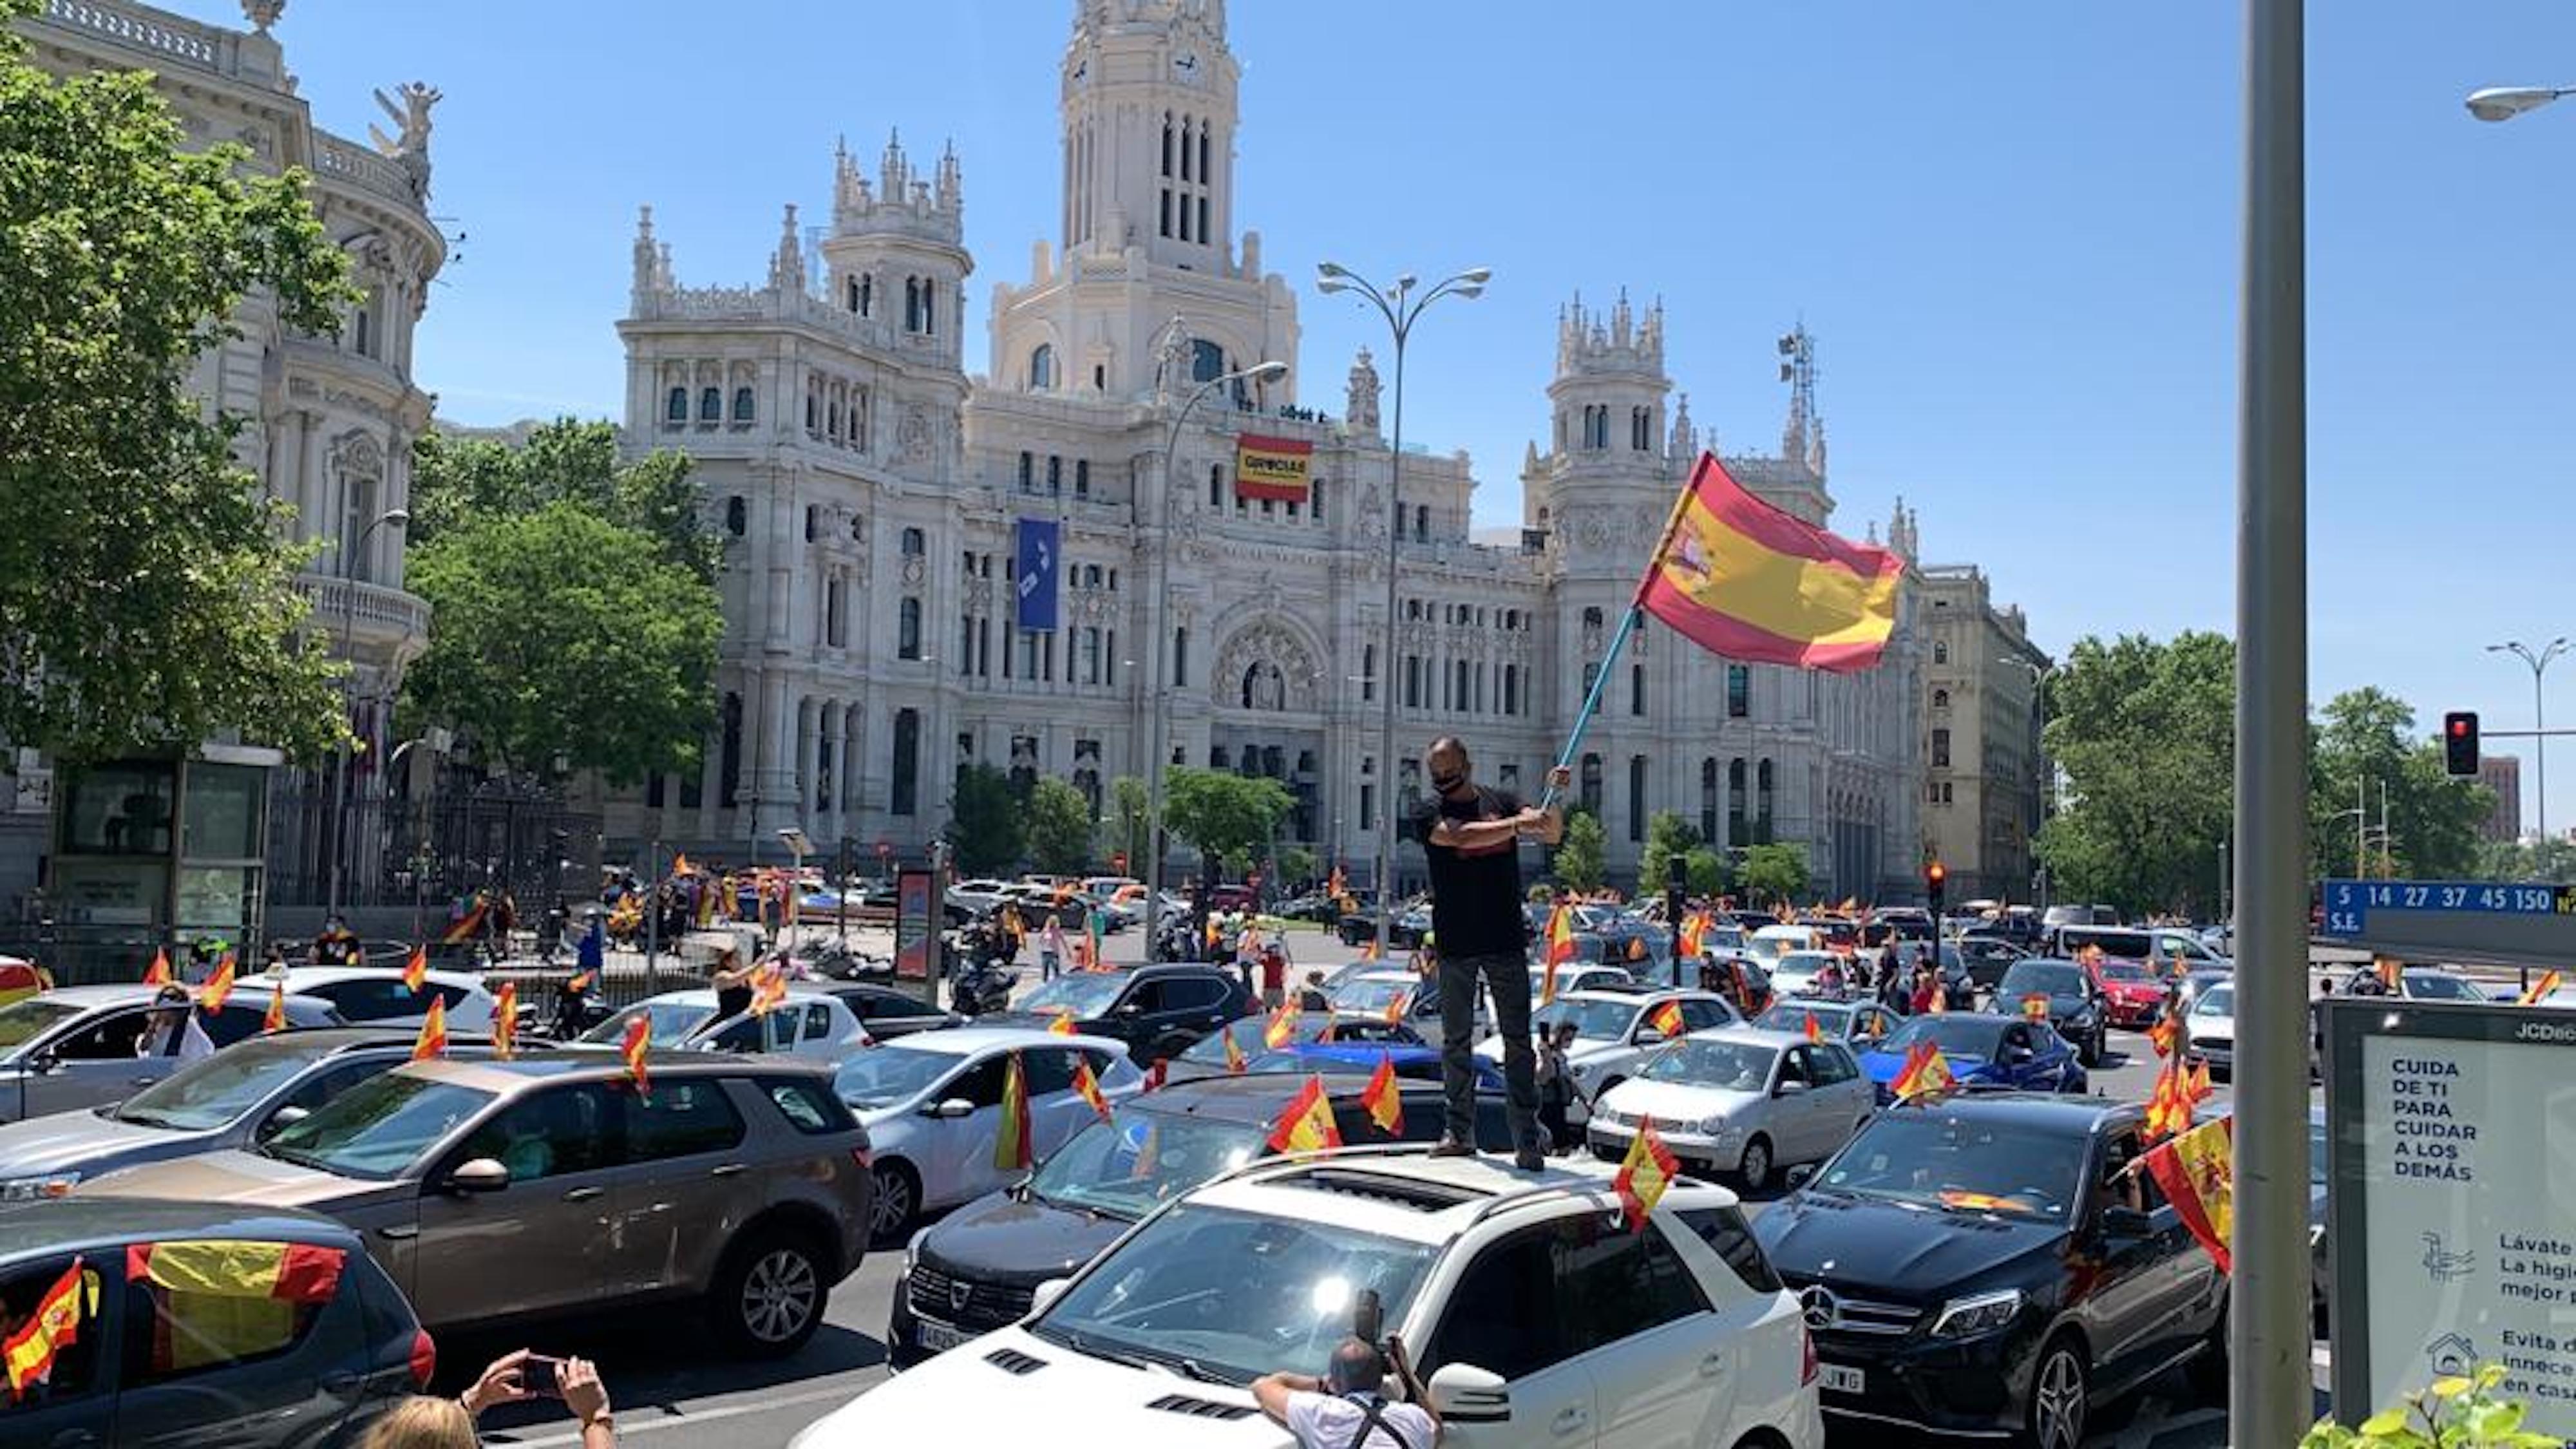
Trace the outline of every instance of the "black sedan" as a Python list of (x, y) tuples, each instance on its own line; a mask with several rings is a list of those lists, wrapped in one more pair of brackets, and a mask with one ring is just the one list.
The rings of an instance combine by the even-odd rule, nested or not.
[[(893, 1363), (906, 1365), (1025, 1316), (1038, 1283), (1077, 1271), (1153, 1209), (1220, 1173), (1267, 1154), (1266, 1139), (1281, 1108), (1309, 1078), (1300, 1073), (1258, 1073), (1193, 1081), (1129, 1099), (1107, 1121), (1090, 1124), (1020, 1183), (967, 1204), (915, 1237), (907, 1252), (903, 1283), (892, 1299), (886, 1342)], [(1358, 1102), (1369, 1077), (1345, 1072), (1321, 1077), (1343, 1141), (1354, 1145), (1389, 1141), (1430, 1142), (1442, 1131), (1442, 1092), (1435, 1083), (1405, 1082), (1399, 1133), (1385, 1133)], [(1501, 1096), (1483, 1093), (1478, 1101), (1477, 1136), (1484, 1151), (1507, 1152), (1512, 1143)]]
[(1757, 1220), (1754, 1232), (1779, 1275), (1800, 1297), (1820, 1362), (1822, 1406), (1829, 1416), (1876, 1430), (1992, 1439), (2009, 1436), (2050, 1449), (2081, 1445), (2094, 1410), (2177, 1364), (2190, 1363), (2203, 1393), (2222, 1393), (2228, 1281), (2146, 1174), (2126, 1170), (2144, 1146), (2140, 1108), (2091, 1099), (2020, 1094), (1961, 1098), (1882, 1112), (1831, 1161)]
[(1119, 1039), (1140, 1066), (1176, 1057), (1207, 1034), (1252, 1011), (1253, 1002), (1238, 972), (1207, 964), (1161, 963), (1123, 970), (1070, 972), (1020, 998), (1015, 1010), (982, 1015), (978, 1025), (1046, 1028), (1069, 1014), (1078, 1033)]
[(2089, 1069), (2100, 1064), (2107, 1042), (2108, 1020), (2105, 1002), (2085, 967), (2073, 961), (2030, 958), (2015, 962), (2003, 973), (1992, 994), (1993, 1011), (2006, 1015), (2025, 1015), (2030, 998), (2044, 998), (2049, 1025), (2077, 1047), (2081, 1062)]

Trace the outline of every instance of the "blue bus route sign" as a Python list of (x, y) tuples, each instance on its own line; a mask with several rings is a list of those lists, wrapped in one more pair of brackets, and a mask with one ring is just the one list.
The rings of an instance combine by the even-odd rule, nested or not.
[(2366, 934), (2370, 916), (2376, 913), (2549, 916), (2576, 917), (2576, 885), (2499, 882), (2380, 880), (2328, 880), (2322, 885), (2323, 936), (2350, 937)]

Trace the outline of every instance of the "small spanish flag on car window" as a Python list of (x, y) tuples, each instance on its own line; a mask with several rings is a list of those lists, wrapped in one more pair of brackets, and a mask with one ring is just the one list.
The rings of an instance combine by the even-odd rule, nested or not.
[(416, 1061), (445, 1056), (448, 1044), (444, 996), (433, 996), (428, 1010), (424, 1017), (411, 1054), (411, 1059)]
[(1399, 1138), (1403, 1135), (1404, 1114), (1400, 1087), (1393, 1068), (1391, 1054), (1381, 1053), (1381, 1059), (1359, 1099), (1370, 1120), (1389, 1137)]
[(63, 1275), (40, 1298), (27, 1318), (0, 1345), (0, 1359), (4, 1361), (13, 1400), (23, 1397), (29, 1388), (47, 1382), (60, 1350), (77, 1343), (82, 1320), (97, 1310), (95, 1278), (85, 1277), (83, 1260), (76, 1257)]
[(1676, 1037), (1684, 1034), (1685, 1022), (1680, 1000), (1675, 998), (1666, 1001), (1649, 1016), (1648, 1024), (1668, 1037)]
[(620, 1055), (640, 1096), (649, 1093), (649, 1084), (646, 1062), (650, 1047), (651, 1025), (649, 1012), (638, 1012), (625, 1027), (620, 1046)]
[(415, 995), (425, 988), (428, 965), (425, 947), (415, 946), (407, 960), (402, 972), (401, 979), (405, 987)]
[(498, 1059), (509, 1060), (514, 1056), (519, 1009), (516, 982), (502, 982), (494, 992), (494, 1006), (492, 1022), (492, 1038), (494, 1054)]
[(1022, 1171), (1033, 1165), (1034, 1159), (1031, 1121), (1025, 1079), (1019, 1056), (1016, 1052), (1007, 1057), (993, 1163), (996, 1169), (1007, 1172)]
[(212, 1014), (220, 1011), (234, 989), (236, 978), (234, 957), (228, 951), (221, 958), (214, 972), (200, 988), (198, 1004), (203, 1011)]
[(1223, 1041), (1227, 1073), (1232, 1074), (1242, 1074), (1248, 1070), (1248, 1062), (1235, 1032), (1229, 1027), (1220, 1032)]
[(1640, 1117), (1637, 1133), (1612, 1183), (1621, 1203), (1624, 1217), (1632, 1231), (1642, 1231), (1653, 1208), (1679, 1174), (1679, 1160), (1667, 1149), (1653, 1125), (1651, 1115)]
[(1909, 1049), (1902, 1068), (1892, 1083), (1892, 1093), (1901, 1102), (1944, 1094), (1957, 1086), (1957, 1081), (1939, 1047), (1928, 1040), (1919, 1042)]
[(1311, 1076), (1282, 1110), (1266, 1142), (1274, 1152), (1312, 1152), (1342, 1147), (1342, 1141), (1319, 1076)]
[(1091, 1068), (1087, 1056), (1078, 1054), (1072, 1077), (1072, 1089), (1104, 1122), (1111, 1119), (1111, 1110)]

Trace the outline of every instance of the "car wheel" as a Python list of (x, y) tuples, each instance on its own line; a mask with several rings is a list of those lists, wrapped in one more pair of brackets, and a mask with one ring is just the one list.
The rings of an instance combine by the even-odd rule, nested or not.
[(2099, 1035), (2084, 1039), (2079, 1045), (2078, 1056), (2079, 1063), (2088, 1069), (2098, 1066), (2101, 1058), (2102, 1044)]
[(797, 1232), (763, 1233), (734, 1249), (717, 1279), (711, 1300), (716, 1330), (738, 1352), (757, 1357), (784, 1357), (801, 1347), (820, 1326), (828, 1292), (820, 1260), (807, 1239)]
[(2024, 1441), (2035, 1449), (2080, 1449), (2090, 1406), (2086, 1366), (2073, 1338), (2061, 1336), (2045, 1346), (2035, 1370), (2026, 1411)]
[(1764, 1190), (1770, 1181), (1773, 1166), (1772, 1149), (1765, 1135), (1756, 1134), (1746, 1144), (1739, 1165), (1738, 1175), (1747, 1192), (1758, 1192)]
[(884, 1159), (872, 1165), (871, 1240), (878, 1244), (901, 1244), (909, 1233), (920, 1211), (920, 1189), (917, 1176), (908, 1165), (898, 1159)]

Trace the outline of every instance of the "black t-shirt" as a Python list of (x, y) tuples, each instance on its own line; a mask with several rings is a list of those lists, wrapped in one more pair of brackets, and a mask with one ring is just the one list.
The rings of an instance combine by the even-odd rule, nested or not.
[(1477, 786), (1472, 796), (1460, 801), (1437, 795), (1416, 804), (1411, 823), (1414, 835), (1424, 845), (1432, 888), (1436, 948), (1442, 957), (1524, 955), (1525, 946), (1517, 842), (1509, 839), (1480, 851), (1469, 852), (1431, 842), (1431, 831), (1442, 818), (1463, 823), (1511, 818), (1524, 807), (1512, 792)]

